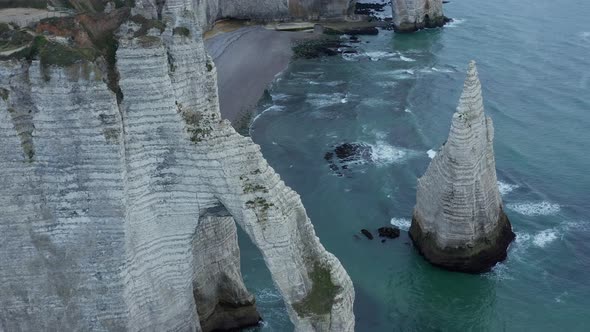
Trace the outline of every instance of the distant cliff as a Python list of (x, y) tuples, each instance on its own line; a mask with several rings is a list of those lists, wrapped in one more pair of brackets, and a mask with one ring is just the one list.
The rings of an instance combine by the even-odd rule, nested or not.
[(30, 45), (0, 62), (0, 184), (0, 331), (205, 331), (249, 324), (257, 319), (254, 301), (241, 280), (235, 224), (240, 226), (260, 250), (285, 303), (297, 331), (354, 331), (353, 284), (339, 261), (322, 247), (297, 193), (287, 187), (262, 156), (258, 145), (236, 133), (229, 123), (220, 118), (216, 80), (216, 68), (204, 49), (199, 18), (192, 1), (171, 0), (158, 2), (157, 20), (138, 15), (149, 11), (150, 1), (136, 1), (137, 9), (120, 8), (107, 15), (81, 15), (75, 18), (47, 21), (36, 38), (10, 29), (2, 32)]
[(510, 223), (502, 208), (502, 202), (497, 182), (493, 144), (494, 130), (491, 118), (485, 116), (480, 83), (474, 62), (470, 62), (468, 71), (458, 108), (454, 114), (448, 139), (434, 158), (423, 177), (418, 180), (417, 191), (417, 201), (410, 230), (410, 235), (415, 245), (428, 261), (438, 266), (451, 270), (474, 273), (487, 271), (498, 262), (506, 258), (508, 245), (514, 238)]
[(393, 22), (395, 30), (399, 32), (411, 32), (426, 28), (431, 28), (443, 26), (448, 21), (443, 14), (443, 4), (442, 0), (391, 0), (393, 12)]
[[(251, 19), (263, 21), (290, 20), (299, 20), (342, 19), (353, 13), (356, 0), (257, 0), (187, 0), (186, 2), (178, 1), (176, 9), (184, 9), (191, 8), (197, 15), (200, 22), (206, 23), (205, 26), (210, 27), (217, 20), (225, 18), (244, 19)], [(144, 0), (138, 2), (137, 7), (143, 8), (155, 18), (163, 9), (158, 0)]]

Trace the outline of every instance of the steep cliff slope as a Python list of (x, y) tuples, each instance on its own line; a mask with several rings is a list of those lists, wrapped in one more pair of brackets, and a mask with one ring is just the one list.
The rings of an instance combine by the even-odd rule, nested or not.
[[(264, 21), (287, 20), (295, 20), (299, 19), (308, 20), (333, 19), (342, 19), (353, 13), (356, 0), (257, 0), (188, 0), (183, 3), (179, 0), (177, 5), (194, 11), (198, 16), (199, 21), (203, 23), (203, 27), (211, 27), (215, 21), (223, 18), (250, 19)], [(158, 0), (142, 0), (136, 2), (136, 6), (143, 9), (155, 18), (160, 13), (163, 7)]]
[(444, 17), (442, 0), (391, 0), (393, 12), (393, 23), (396, 31), (403, 32), (412, 32), (420, 29), (438, 27), (445, 25), (447, 19)]
[[(197, 14), (191, 10), (192, 1), (167, 1), (158, 12), (164, 24), (135, 17), (118, 28), (116, 62), (104, 61), (100, 53), (94, 61), (89, 49), (60, 46), (62, 41), (34, 41), (41, 51), (31, 58), (0, 61), (0, 212), (0, 330), (197, 331), (226, 327), (224, 323), (248, 324), (257, 319), (252, 296), (245, 290), (239, 270), (239, 253), (232, 219), (241, 227), (261, 251), (274, 280), (285, 301), (290, 317), (299, 331), (352, 331), (354, 327), (352, 282), (338, 260), (321, 246), (298, 195), (285, 185), (263, 158), (257, 145), (236, 133), (229, 123), (220, 119), (216, 82), (216, 69), (204, 50)], [(145, 12), (140, 1), (132, 14)]]
[(497, 183), (493, 145), (494, 131), (491, 118), (485, 116), (480, 85), (475, 64), (471, 61), (458, 108), (453, 118), (448, 140), (434, 158), (423, 177), (418, 180), (417, 193), (417, 201), (410, 230), (410, 234), (417, 248), (431, 263), (448, 269), (469, 272), (481, 272), (487, 270), (498, 262), (506, 258), (506, 251), (509, 244), (514, 238), (510, 223), (502, 209), (502, 202)]

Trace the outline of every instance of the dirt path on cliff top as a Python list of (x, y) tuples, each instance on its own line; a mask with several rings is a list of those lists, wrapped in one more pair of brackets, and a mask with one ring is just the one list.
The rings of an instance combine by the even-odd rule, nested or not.
[(216, 64), (218, 75), (218, 84), (221, 114), (223, 118), (230, 120), (235, 126), (242, 116), (254, 108), (267, 87), (274, 79), (277, 74), (286, 69), (292, 56), (292, 43), (296, 40), (307, 38), (313, 38), (313, 34), (298, 32), (284, 32), (269, 30), (259, 26), (241, 28), (237, 30), (215, 35), (205, 41), (206, 48)]
[(32, 8), (9, 8), (5, 9), (0, 9), (0, 23), (15, 23), (20, 26), (25, 26), (33, 22), (36, 22), (42, 19), (52, 17), (60, 17), (67, 16), (67, 14), (59, 12)]

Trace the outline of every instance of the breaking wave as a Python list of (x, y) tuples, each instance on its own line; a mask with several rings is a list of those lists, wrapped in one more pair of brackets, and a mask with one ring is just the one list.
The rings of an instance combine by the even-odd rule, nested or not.
[(559, 204), (552, 203), (545, 201), (541, 202), (535, 202), (513, 203), (507, 204), (507, 208), (516, 212), (520, 214), (528, 216), (551, 215), (558, 213), (561, 209)]
[(511, 184), (500, 181), (497, 181), (500, 194), (503, 196), (508, 194), (518, 188), (519, 188), (519, 186), (515, 184)]
[(324, 94), (312, 93), (307, 94), (306, 102), (310, 104), (316, 108), (323, 108), (334, 105), (342, 103), (346, 99), (346, 95), (342, 93)]
[(392, 226), (393, 225), (396, 226), (401, 230), (405, 231), (409, 231), (411, 224), (411, 220), (407, 218), (391, 218), (390, 222)]
[(383, 141), (377, 141), (377, 144), (369, 144), (371, 148), (371, 159), (377, 166), (385, 165), (402, 162), (407, 159), (409, 155), (408, 151), (388, 144)]
[(252, 123), (256, 122), (262, 115), (268, 112), (280, 112), (285, 110), (285, 106), (276, 105), (272, 105), (264, 110), (253, 118), (251, 122)]
[(400, 55), (400, 60), (407, 62), (414, 62), (417, 60), (407, 57), (406, 57), (402, 55)]
[(463, 19), (453, 18), (453, 20), (445, 25), (445, 27), (449, 27), (452, 28), (457, 27), (465, 22), (465, 19)]
[(427, 154), (430, 159), (432, 159), (436, 156), (437, 152), (431, 149), (427, 151)]

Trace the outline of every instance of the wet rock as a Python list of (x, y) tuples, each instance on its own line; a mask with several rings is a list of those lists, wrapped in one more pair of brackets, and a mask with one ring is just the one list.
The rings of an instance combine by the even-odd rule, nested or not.
[(374, 238), (371, 232), (366, 229), (362, 229), (361, 232), (364, 235), (370, 240), (374, 240), (372, 239)]
[(346, 34), (354, 36), (359, 35), (377, 35), (379, 34), (379, 30), (375, 27), (360, 27), (358, 28), (354, 28), (348, 29), (344, 31)]
[(400, 236), (400, 229), (397, 227), (382, 227), (378, 229), (379, 236), (382, 237), (386, 237), (392, 239), (396, 238)]
[(371, 148), (367, 145), (355, 143), (345, 143), (336, 147), (334, 151), (337, 157), (342, 161), (358, 160), (368, 153), (370, 154)]
[(335, 172), (338, 176), (342, 176), (344, 172), (349, 172), (352, 165), (365, 163), (371, 161), (372, 149), (369, 145), (362, 143), (345, 143), (336, 146), (333, 151), (325, 152), (324, 158), (329, 164), (330, 169)]

